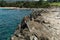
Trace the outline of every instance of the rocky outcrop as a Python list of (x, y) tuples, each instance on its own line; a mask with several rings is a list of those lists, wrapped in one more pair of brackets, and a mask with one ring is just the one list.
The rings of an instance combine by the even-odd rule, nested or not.
[(20, 25), (19, 23), (19, 25), (13, 36), (12, 35), (11, 40), (60, 40), (60, 12), (58, 8), (54, 8), (50, 9), (44, 9), (38, 10), (34, 10), (32, 14), (29, 15), (31, 16), (28, 16), (24, 17), (23, 21), (22, 21)]

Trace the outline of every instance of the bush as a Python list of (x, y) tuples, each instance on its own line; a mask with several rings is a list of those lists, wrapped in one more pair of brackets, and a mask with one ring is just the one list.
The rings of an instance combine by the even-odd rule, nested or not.
[(26, 2), (20, 1), (19, 1), (8, 3), (5, 1), (0, 1), (0, 6), (3, 7), (18, 7), (23, 8), (21, 7), (30, 8), (36, 8), (45, 7), (43, 8), (48, 7), (51, 5), (47, 2), (45, 2), (41, 0), (42, 1), (38, 1), (28, 2), (24, 1)]

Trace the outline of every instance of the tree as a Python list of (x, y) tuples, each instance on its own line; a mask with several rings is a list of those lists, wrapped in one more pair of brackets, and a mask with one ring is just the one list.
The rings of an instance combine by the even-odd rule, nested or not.
[(2, 6), (2, 7), (6, 6), (6, 1), (2, 0), (0, 2), (0, 6)]

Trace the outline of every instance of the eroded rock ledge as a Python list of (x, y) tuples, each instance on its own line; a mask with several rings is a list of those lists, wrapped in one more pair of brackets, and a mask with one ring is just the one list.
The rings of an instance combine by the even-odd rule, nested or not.
[(38, 10), (34, 10), (32, 14), (29, 15), (31, 16), (28, 16), (24, 17), (23, 22), (22, 20), (21, 24), (19, 24), (19, 25), (13, 36), (12, 35), (11, 40), (60, 40), (60, 10), (59, 12), (60, 9), (58, 8), (54, 8), (50, 9), (44, 9)]

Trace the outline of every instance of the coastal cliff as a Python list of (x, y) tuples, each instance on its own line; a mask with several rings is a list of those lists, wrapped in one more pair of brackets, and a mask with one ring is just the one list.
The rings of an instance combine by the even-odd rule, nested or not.
[(11, 38), (11, 40), (60, 40), (60, 10), (59, 12), (60, 9), (58, 8), (57, 8), (43, 9), (45, 8), (38, 10), (39, 9), (35, 10), (37, 9), (33, 10), (33, 13), (29, 15), (31, 16), (25, 16), (22, 21), (21, 24), (18, 25), (18, 27), (14, 33), (14, 34)]

